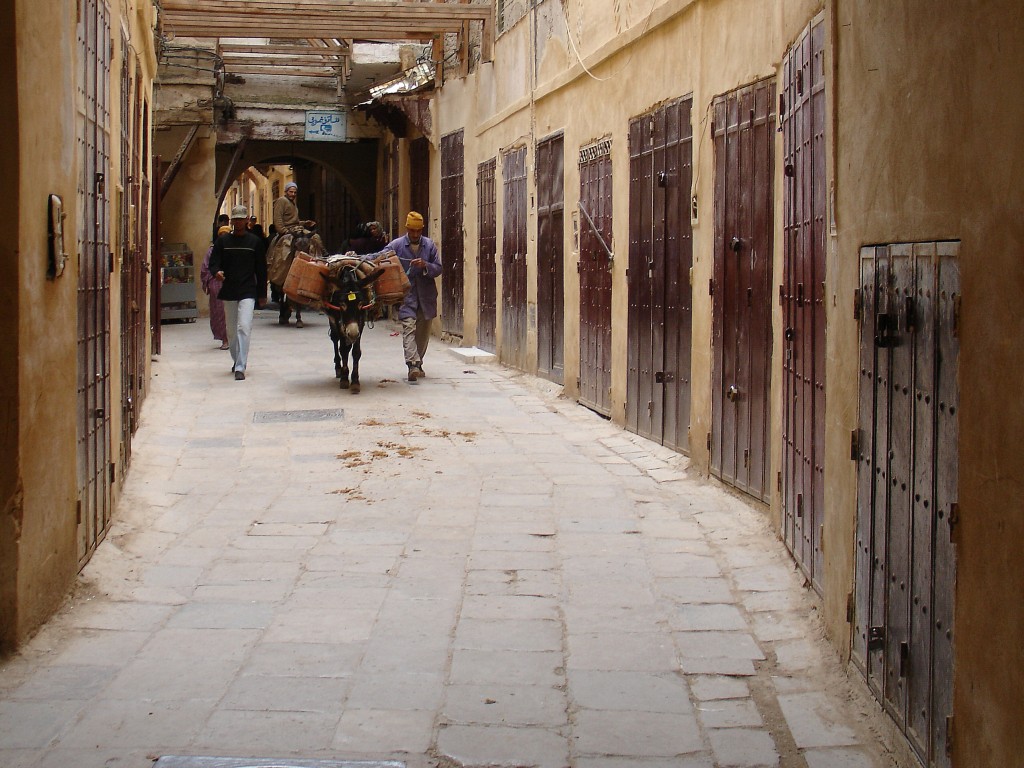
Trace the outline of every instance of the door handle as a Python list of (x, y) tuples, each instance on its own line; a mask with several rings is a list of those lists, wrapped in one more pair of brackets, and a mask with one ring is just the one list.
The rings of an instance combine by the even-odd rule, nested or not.
[(740, 394), (738, 387), (735, 385), (730, 385), (726, 392), (726, 396), (729, 401), (734, 403), (738, 401)]

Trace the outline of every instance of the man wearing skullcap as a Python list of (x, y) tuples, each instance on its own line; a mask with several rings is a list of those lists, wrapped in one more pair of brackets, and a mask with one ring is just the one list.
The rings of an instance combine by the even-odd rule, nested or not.
[[(300, 220), (296, 203), (297, 195), (297, 185), (293, 180), (285, 184), (284, 194), (273, 203), (273, 225), (278, 236), (289, 234), (296, 236), (309, 236), (310, 230), (316, 226), (316, 222), (312, 220)], [(279, 323), (287, 326), (291, 313), (290, 303), (285, 297), (281, 286), (272, 286), (275, 300), (279, 303)], [(301, 311), (296, 304), (296, 327), (300, 328), (304, 325), (301, 316)]]
[(385, 248), (395, 252), (407, 274), (411, 285), (399, 310), (398, 316), (402, 326), (403, 346), (409, 381), (414, 383), (424, 376), (423, 360), (430, 336), (431, 322), (437, 314), (437, 290), (435, 280), (442, 272), (442, 262), (436, 246), (431, 239), (423, 235), (424, 219), (418, 212), (413, 211), (408, 214), (406, 222), (407, 234), (392, 241)]

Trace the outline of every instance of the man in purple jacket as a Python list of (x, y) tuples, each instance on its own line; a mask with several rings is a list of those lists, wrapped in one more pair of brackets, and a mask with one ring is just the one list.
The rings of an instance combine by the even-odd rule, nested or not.
[(437, 291), (435, 280), (442, 272), (442, 262), (436, 246), (432, 240), (422, 234), (424, 223), (422, 215), (414, 211), (408, 214), (406, 222), (407, 234), (390, 242), (384, 250), (394, 250), (409, 278), (411, 286), (398, 313), (401, 324), (405, 359), (408, 369), (408, 381), (415, 383), (425, 375), (421, 364), (430, 338), (431, 322), (437, 314)]

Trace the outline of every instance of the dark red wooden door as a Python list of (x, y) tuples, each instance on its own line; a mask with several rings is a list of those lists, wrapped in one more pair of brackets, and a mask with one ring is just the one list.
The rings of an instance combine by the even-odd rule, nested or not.
[(629, 290), (626, 426), (634, 432), (683, 452), (689, 450), (691, 333), (692, 307), (689, 276), (692, 263), (692, 234), (689, 205), (692, 176), (692, 132), (690, 122), (692, 99), (679, 100), (631, 121), (629, 130), (630, 152), (630, 227), (628, 280)]
[(603, 140), (580, 150), (580, 215), (579, 256), (580, 291), (580, 363), (579, 402), (608, 417), (611, 411), (611, 391), (612, 216), (611, 140)]
[(508, 151), (503, 154), (503, 212), (504, 216), (502, 246), (502, 331), (500, 359), (511, 366), (524, 369), (526, 365), (527, 321), (527, 243), (526, 146)]
[(538, 371), (540, 375), (562, 384), (564, 372), (564, 138), (560, 134), (540, 142), (537, 147), (538, 272), (537, 276), (538, 352)]
[(78, 460), (78, 554), (82, 564), (88, 559), (109, 528), (111, 503), (110, 312), (110, 254), (112, 250), (108, 223), (107, 170), (109, 166), (109, 106), (107, 98), (110, 69), (110, 13), (105, 1), (85, 0), (78, 25), (79, 62), (82, 68), (79, 81), (78, 138), (81, 162), (78, 195), (81, 214), (78, 241), (79, 256), (77, 370), (78, 420), (77, 448)]
[(927, 766), (949, 767), (949, 719), (952, 714), (953, 632), (956, 555), (954, 543), (958, 504), (958, 315), (960, 299), (958, 242), (937, 242), (866, 247), (861, 251), (860, 322), (861, 369), (859, 427), (853, 451), (858, 464), (857, 562), (853, 658), (867, 678), (868, 684)]
[(773, 245), (773, 174), (775, 89), (773, 81), (762, 81), (715, 99), (712, 131), (715, 149), (715, 252), (714, 257), (712, 350), (713, 354), (711, 464), (712, 473), (733, 486), (767, 502), (769, 494), (768, 471), (769, 399), (771, 352), (770, 280)]
[(464, 168), (463, 133), (461, 130), (443, 137), (441, 143), (441, 250), (443, 270), (442, 275), (442, 330), (448, 334), (461, 338), (463, 334), (464, 316), (464, 248), (463, 225)]
[(824, 521), (825, 317), (824, 285), (825, 275), (825, 222), (826, 212), (824, 24), (820, 21), (808, 28), (784, 60), (783, 127), (784, 153), (784, 270), (781, 297), (784, 331), (782, 372), (783, 404), (782, 487), (784, 541), (817, 592), (822, 592), (823, 563), (820, 541)]
[(493, 353), (497, 351), (496, 328), (496, 256), (497, 250), (496, 227), (496, 184), (495, 180), (496, 160), (493, 158), (478, 165), (477, 176), (478, 211), (478, 271), (479, 313), (477, 337), (477, 346)]
[[(422, 213), (424, 220), (424, 233), (429, 237), (433, 237), (430, 227), (430, 141), (425, 136), (410, 141), (409, 146), (410, 176), (410, 209)], [(392, 232), (393, 237), (404, 233), (404, 228)], [(442, 159), (444, 151), (444, 137), (442, 143)], [(442, 262), (445, 258), (445, 253), (442, 253)], [(399, 217), (403, 223), (405, 217)]]

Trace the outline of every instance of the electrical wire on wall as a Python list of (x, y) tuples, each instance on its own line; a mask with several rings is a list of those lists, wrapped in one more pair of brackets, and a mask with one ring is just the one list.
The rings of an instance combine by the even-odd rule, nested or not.
[[(628, 59), (615, 71), (605, 77), (596, 76), (585, 64), (574, 39), (570, 26), (566, 5), (566, 0), (559, 0), (562, 11), (562, 15), (566, 25), (566, 34), (573, 52), (582, 68), (587, 75), (596, 81), (603, 82), (610, 80), (620, 74), (629, 67), (636, 51), (636, 45), (633, 46)], [(653, 0), (638, 39), (643, 37), (647, 33), (653, 16), (653, 12), (659, 0)]]

